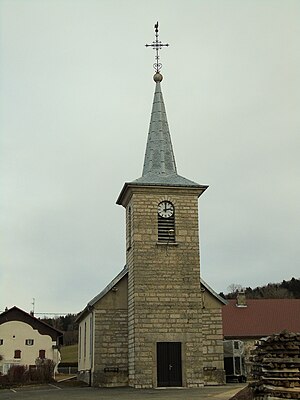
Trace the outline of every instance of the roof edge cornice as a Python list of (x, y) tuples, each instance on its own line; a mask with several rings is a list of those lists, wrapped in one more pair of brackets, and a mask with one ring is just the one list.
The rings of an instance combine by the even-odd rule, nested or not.
[(200, 197), (205, 190), (210, 186), (206, 185), (202, 185), (198, 184), (190, 185), (184, 186), (186, 185), (166, 184), (144, 183), (132, 182), (125, 182), (121, 191), (116, 201), (116, 204), (126, 207), (131, 196), (129, 192), (130, 191), (135, 188), (144, 188), (142, 189), (152, 188), (150, 189), (156, 188), (158, 189), (165, 188), (169, 190), (173, 188), (174, 190), (179, 188), (189, 190), (193, 190), (198, 192), (198, 197)]

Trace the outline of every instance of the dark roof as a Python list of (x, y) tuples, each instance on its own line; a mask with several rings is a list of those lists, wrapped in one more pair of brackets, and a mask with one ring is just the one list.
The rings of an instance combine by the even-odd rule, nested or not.
[(18, 321), (26, 323), (31, 326), (35, 329), (42, 335), (49, 335), (52, 339), (56, 341), (56, 340), (63, 335), (63, 332), (55, 328), (36, 318), (30, 314), (26, 312), (15, 306), (0, 314), (0, 325), (12, 321)]
[(260, 337), (278, 333), (285, 329), (292, 332), (300, 332), (300, 299), (246, 299), (247, 307), (236, 306), (236, 300), (229, 300), (227, 305), (222, 307), (223, 329), (224, 338)]

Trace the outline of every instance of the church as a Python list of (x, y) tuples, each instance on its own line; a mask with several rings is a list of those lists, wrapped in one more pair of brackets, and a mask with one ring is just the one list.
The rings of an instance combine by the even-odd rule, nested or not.
[(222, 308), (225, 302), (200, 277), (200, 251), (198, 217), (198, 198), (204, 193), (208, 186), (196, 183), (178, 174), (168, 124), (161, 87), (162, 78), (158, 52), (164, 46), (158, 39), (158, 23), (155, 27), (156, 40), (151, 45), (156, 51), (156, 59), (154, 80), (155, 88), (142, 176), (131, 182), (125, 182), (116, 203), (124, 207), (126, 216), (126, 265), (114, 279), (95, 297), (90, 301), (79, 316), (78, 379), (99, 387), (128, 386), (136, 388), (176, 387), (198, 387), (225, 383), (223, 355)]

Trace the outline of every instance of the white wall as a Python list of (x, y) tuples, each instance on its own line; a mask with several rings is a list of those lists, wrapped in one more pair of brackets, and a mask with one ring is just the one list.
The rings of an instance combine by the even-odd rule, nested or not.
[[(23, 322), (17, 321), (10, 321), (0, 325), (0, 339), (3, 339), (3, 343), (0, 347), (0, 355), (4, 358), (0, 363), (0, 371), (6, 372), (7, 364), (28, 365), (35, 365), (35, 361), (39, 356), (39, 350), (45, 350), (45, 358), (53, 360), (57, 364), (60, 360), (60, 353), (57, 349), (53, 349), (53, 345), (58, 344), (48, 335), (41, 335), (38, 330), (34, 330), (31, 326)], [(14, 358), (15, 350), (21, 350), (21, 359), (16, 359)], [(34, 343), (32, 346), (24, 344), (26, 339), (33, 339)]]
[(90, 313), (80, 322), (79, 327), (79, 332), (78, 355), (78, 371), (92, 370), (93, 366), (93, 357), (94, 335), (94, 330), (93, 325), (94, 327), (93, 313)]

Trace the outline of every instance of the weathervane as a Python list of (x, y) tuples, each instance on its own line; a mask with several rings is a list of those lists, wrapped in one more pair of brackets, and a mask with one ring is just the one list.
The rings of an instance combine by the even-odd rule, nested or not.
[(162, 65), (159, 61), (159, 50), (163, 49), (161, 48), (163, 47), (167, 47), (170, 45), (168, 44), (163, 44), (159, 39), (159, 33), (158, 26), (158, 22), (154, 25), (155, 33), (155, 41), (152, 42), (152, 44), (148, 44), (144, 45), (147, 47), (151, 47), (156, 51), (156, 55), (155, 57), (156, 61), (153, 65), (154, 69), (155, 69), (156, 73), (159, 73), (162, 67)]

